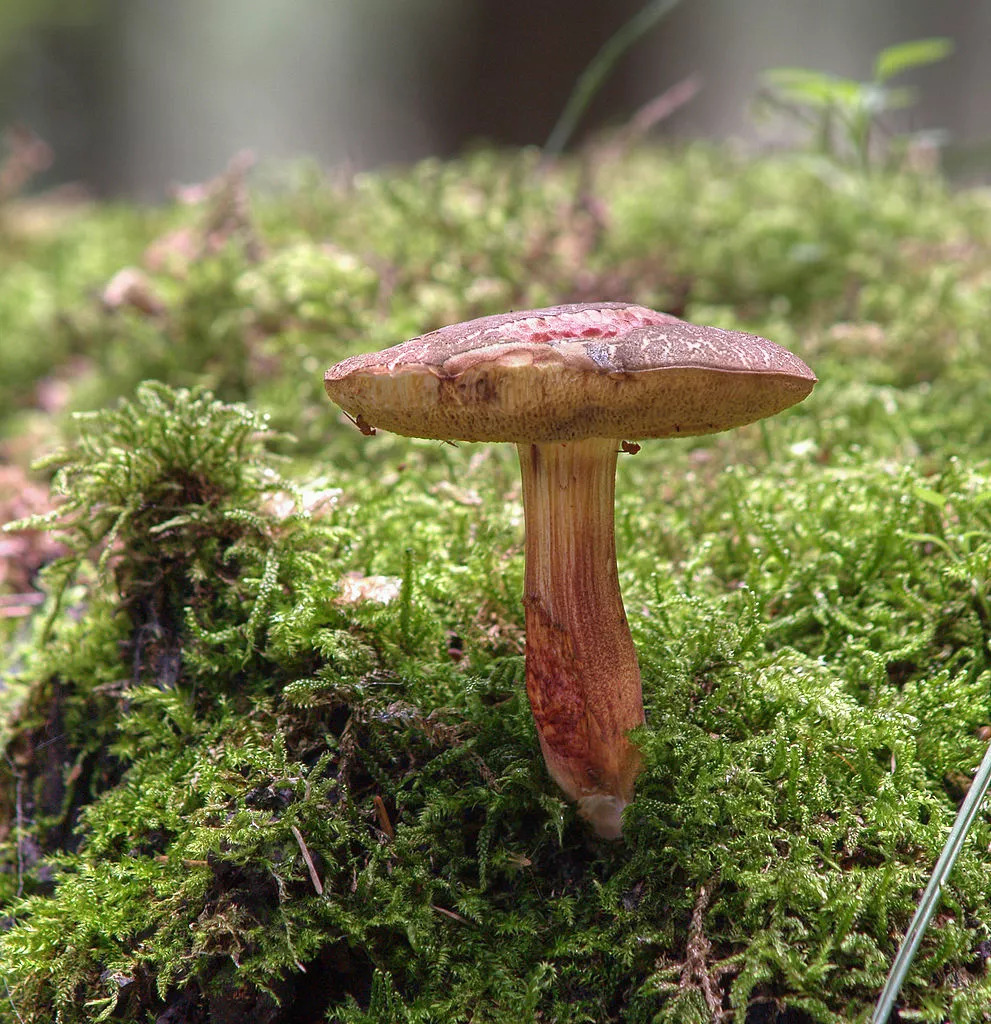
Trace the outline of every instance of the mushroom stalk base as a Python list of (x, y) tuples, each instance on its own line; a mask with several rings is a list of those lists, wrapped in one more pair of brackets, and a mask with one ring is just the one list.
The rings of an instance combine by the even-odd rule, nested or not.
[(628, 738), (628, 732), (644, 722), (639, 668), (619, 588), (614, 537), (615, 471), (619, 441), (607, 439), (518, 445), (522, 471), (526, 537), (525, 559), (526, 685), (544, 759), (552, 777), (602, 838), (620, 838), (622, 809), (633, 799), (635, 778), (640, 768), (640, 755)]

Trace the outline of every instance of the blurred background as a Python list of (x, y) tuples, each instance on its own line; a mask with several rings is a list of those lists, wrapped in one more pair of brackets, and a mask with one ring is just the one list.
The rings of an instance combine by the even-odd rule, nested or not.
[[(615, 30), (642, 9), (648, 0), (71, 0), (0, 0), (0, 126), (25, 125), (53, 146), (54, 160), (37, 187), (77, 181), (95, 195), (157, 199), (173, 185), (204, 180), (221, 171), (236, 151), (251, 150), (263, 161), (312, 157), (327, 167), (363, 168), (457, 153), (475, 142), (543, 145), (580, 74)], [(590, 132), (622, 123), (644, 104), (694, 74), (702, 85), (696, 96), (662, 121), (658, 131), (670, 137), (761, 138), (751, 107), (763, 69), (798, 65), (866, 80), (874, 53), (893, 42), (937, 36), (953, 39), (950, 58), (906, 77), (920, 92), (903, 129), (940, 129), (956, 146), (977, 146), (991, 137), (991, 0), (829, 0), (683, 0), (626, 54), (587, 112), (573, 146)]]

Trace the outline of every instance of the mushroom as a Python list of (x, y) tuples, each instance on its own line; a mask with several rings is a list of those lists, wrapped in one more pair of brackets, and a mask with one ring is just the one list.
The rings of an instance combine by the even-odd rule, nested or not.
[(624, 302), (567, 305), (485, 317), (440, 329), (379, 352), (352, 356), (326, 371), (325, 390), (365, 434), (380, 428), (404, 435), (447, 440), (514, 442), (517, 446), (522, 469), (525, 539), (526, 686), (547, 771), (602, 838), (620, 838), (623, 808), (632, 800), (641, 757), (627, 733), (644, 722), (640, 673), (619, 587), (614, 536), (615, 471), (619, 447), (635, 451), (624, 439), (703, 435), (742, 425), (776, 413), (807, 397), (817, 379), (806, 364), (784, 348), (755, 335), (689, 324), (673, 316)]

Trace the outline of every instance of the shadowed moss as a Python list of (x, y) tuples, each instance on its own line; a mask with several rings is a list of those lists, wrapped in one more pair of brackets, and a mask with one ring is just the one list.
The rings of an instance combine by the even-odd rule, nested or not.
[[(306, 1006), (331, 1021), (664, 1021), (845, 1021), (865, 1020), (991, 727), (988, 662), (991, 459), (984, 409), (988, 222), (986, 199), (911, 176), (861, 180), (791, 157), (749, 163), (702, 147), (679, 154), (632, 153), (584, 178), (570, 165), (537, 175), (532, 156), (477, 156), (334, 186), (312, 179), (252, 199), (250, 219), (220, 232), (204, 208), (162, 213), (206, 249), (176, 269), (147, 270), (165, 313), (105, 307), (79, 284), (17, 323), (23, 351), (51, 327), (68, 354), (71, 331), (87, 361), (68, 382), (68, 405), (108, 406), (69, 424), (64, 449), (47, 464), (62, 504), (48, 522), (68, 553), (46, 571), (47, 606), (10, 656), (4, 787), (0, 1020), (296, 1020)], [(823, 382), (809, 401), (773, 421), (700, 442), (650, 442), (620, 463), (616, 519), (621, 581), (642, 665), (647, 724), (638, 734), (646, 765), (621, 845), (595, 842), (545, 776), (522, 685), (521, 511), (515, 454), (508, 448), (363, 437), (340, 420), (319, 389), (325, 363), (450, 321), (517, 305), (590, 297), (638, 299), (691, 316), (758, 330), (806, 355)], [(979, 821), (902, 998), (905, 1019), (985, 1021), (991, 990), (983, 959), (991, 927), (986, 878), (989, 826)], [(388, 576), (389, 600), (354, 600), (345, 581)], [(132, 254), (148, 242), (145, 221), (121, 217)], [(17, 305), (15, 285), (0, 277), (0, 309)]]

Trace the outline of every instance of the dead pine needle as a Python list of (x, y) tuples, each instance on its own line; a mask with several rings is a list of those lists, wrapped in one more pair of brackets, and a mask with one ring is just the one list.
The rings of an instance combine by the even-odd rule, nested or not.
[(298, 828), (292, 824), (291, 830), (296, 840), (305, 863), (307, 867), (312, 884), (317, 894), (322, 896), (324, 891), (323, 886), (303, 837)]
[(376, 813), (380, 827), (390, 841), (394, 839), (394, 830), (383, 800), (380, 795), (376, 794), (373, 798)]
[(462, 924), (469, 924), (470, 922), (466, 918), (459, 914), (446, 908), (431, 903), (431, 908), (438, 913)]

